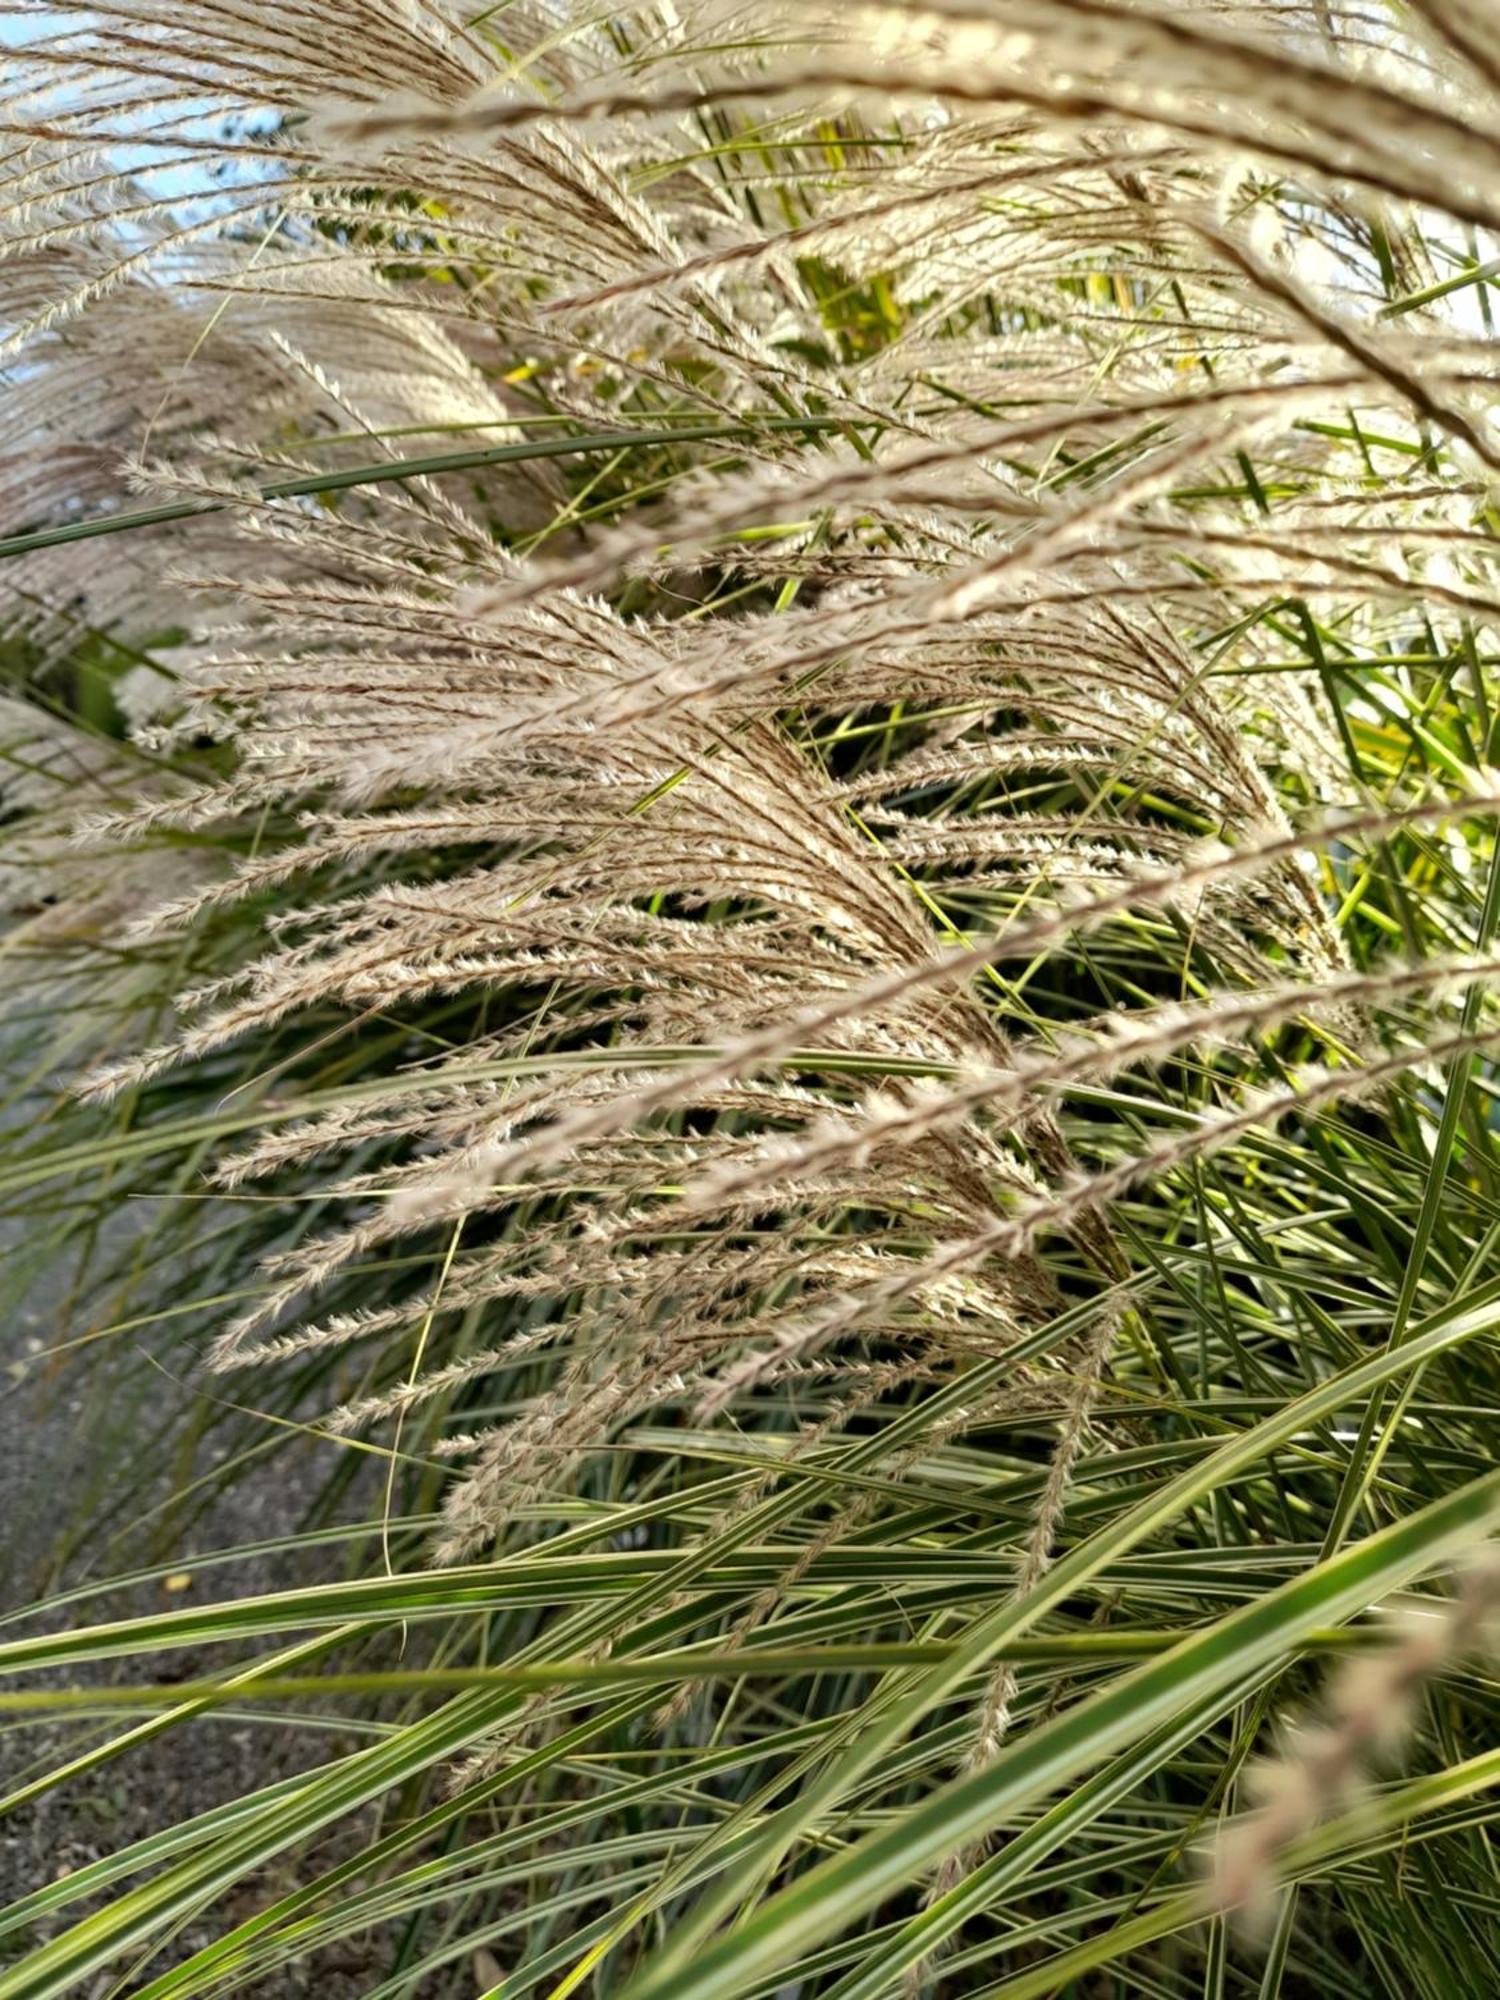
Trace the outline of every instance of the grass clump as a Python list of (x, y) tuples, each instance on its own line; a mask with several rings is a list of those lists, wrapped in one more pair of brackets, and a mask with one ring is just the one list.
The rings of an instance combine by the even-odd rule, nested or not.
[[(1500, 41), (1481, 10), (1453, 1), (1155, 6), (1099, 0), (463, 9), (447, 0), (103, 0), (74, 8), (8, 6), (0, 540), (8, 826), (11, 1289), (66, 1284), (56, 1342), (16, 1363), (82, 1383), (97, 1448), (42, 1599), (0, 1637), (8, 1726), (68, 1731), (5, 1801), (15, 1811), (181, 1726), (268, 1707), (325, 1736), (321, 1760), (24, 1891), (0, 1915), (0, 1996), (269, 1994), (352, 1939), (377, 1940), (371, 1996), (1114, 1994), (1483, 1995), (1492, 1989), (1494, 1710), (1479, 1586), (1447, 1581), (1499, 1515), (1493, 979), (1500, 968), (1492, 298)], [(198, 1563), (190, 1600), (142, 1611), (138, 1589), (184, 1562), (213, 1506), (277, 1453), (308, 1487), (297, 1533)], [(1335, 1721), (1262, 1812), (1246, 1773), (1328, 1680)], [(1405, 1751), (1357, 1796), (1382, 1687), (1402, 1711)], [(1399, 1609), (1452, 1642), (1386, 1638)], [(1270, 1912), (1257, 1942), (1226, 1905)], [(117, 1526), (149, 1503), (155, 1541)]]

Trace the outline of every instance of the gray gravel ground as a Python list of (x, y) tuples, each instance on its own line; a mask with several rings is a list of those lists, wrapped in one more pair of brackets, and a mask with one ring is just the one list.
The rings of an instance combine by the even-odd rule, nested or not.
[[(178, 1727), (0, 1819), (0, 1905), (170, 1824), (354, 1746), (350, 1734), (289, 1728), (274, 1721), (204, 1721)], [(5, 1336), (0, 1369), (0, 1508), (4, 1545), (0, 1561), (0, 1609), (12, 1613), (52, 1585), (57, 1528), (97, 1463), (97, 1412), (83, 1402), (81, 1370), (51, 1385), (28, 1380), (12, 1359), (36, 1341), (44, 1316), (35, 1311)], [(288, 1453), (257, 1465), (166, 1553), (191, 1582), (169, 1593), (160, 1581), (96, 1599), (52, 1619), (56, 1626), (140, 1613), (200, 1596), (247, 1595), (315, 1577), (304, 1557), (293, 1570), (285, 1558), (262, 1559), (211, 1575), (193, 1576), (194, 1556), (213, 1550), (294, 1532), (321, 1476), (308, 1448), (294, 1444)], [(190, 1924), (151, 1966), (153, 1973), (197, 1948), (319, 1866), (361, 1845), (358, 1827), (345, 1825), (317, 1850), (299, 1850)], [(256, 1982), (255, 2000), (353, 2000), (376, 1985), (390, 1964), (391, 1939), (378, 1936)], [(98, 1738), (99, 1723), (50, 1719), (0, 1731), (0, 1789), (7, 1793)], [(152, 1677), (187, 1677), (214, 1669), (214, 1658), (207, 1653), (176, 1652), (152, 1662)], [(127, 1526), (121, 1553), (111, 1557), (108, 1574), (161, 1557), (160, 1548)], [(128, 1994), (142, 1983), (139, 1972), (118, 1985), (119, 1968), (90, 1990), (91, 1995)], [(28, 1939), (0, 1939), (0, 1965), (50, 1934), (40, 1929)], [(140, 1678), (140, 1667), (124, 1660), (118, 1679)], [(45, 1315), (46, 1336), (57, 1338), (56, 1311)], [(158, 1486), (164, 1498), (176, 1471), (164, 1470)]]

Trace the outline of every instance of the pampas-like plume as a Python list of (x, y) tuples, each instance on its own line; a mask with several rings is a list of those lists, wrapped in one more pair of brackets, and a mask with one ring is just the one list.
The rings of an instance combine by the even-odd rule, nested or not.
[(1417, 1699), (1430, 1678), (1483, 1643), (1500, 1608), (1500, 1554), (1492, 1549), (1473, 1560), (1451, 1601), (1411, 1607), (1382, 1649), (1354, 1657), (1331, 1682), (1324, 1701), (1325, 1719), (1319, 1727), (1299, 1730), (1279, 1760), (1265, 1763), (1253, 1774), (1253, 1789), (1261, 1801), (1258, 1811), (1233, 1826), (1220, 1843), (1210, 1892), (1220, 1910), (1242, 1913), (1249, 1922), (1263, 1921), (1274, 1896), (1277, 1859), (1283, 1849), (1354, 1799), (1359, 1783), (1378, 1757), (1394, 1754), (1410, 1731)]
[[(1416, 1009), (1415, 1045), (1445, 1046), (1444, 992), (1492, 973), (1487, 958), (1354, 968), (1311, 860), (1495, 808), (1492, 774), (1459, 767), (1453, 796), (1351, 796), (1313, 667), (1255, 684), (1206, 672), (1204, 643), (1255, 598), (1346, 601), (1340, 644), (1378, 652), (1406, 614), (1490, 615), (1482, 358), (1460, 330), (1426, 313), (1375, 328), (1359, 221), (1334, 184), (1487, 220), (1494, 148), (1463, 94), (1490, 88), (1468, 24), (1425, 13), (1439, 72), (1377, 73), (1352, 15), (1316, 50), (1262, 9), (1179, 14), (1099, 0), (948, 0), (921, 8), (663, 14), (630, 54), (590, 21), (510, 9), (504, 46), (453, 7), (345, 0), (340, 38), (322, 10), (119, 0), (28, 34), (3, 93), (18, 148), (0, 288), (29, 393), (12, 400), (1, 480), (13, 624), (46, 665), (85, 623), (145, 647), (153, 624), (182, 630), (129, 711), (169, 776), (89, 801), (67, 881), (122, 839), (140, 852), (128, 939), (245, 937), (240, 911), (268, 908), (269, 944), (209, 953), (159, 1047), (110, 1047), (91, 1087), (134, 1091), (330, 1012), (364, 1020), (445, 1003), (487, 1020), (366, 1103), (313, 1107), (218, 1164), (224, 1191), (346, 1156), (327, 1193), (355, 1211), (270, 1260), (264, 1294), (214, 1341), (219, 1364), (374, 1347), (435, 1316), (424, 1376), (358, 1392), (338, 1422), (378, 1422), (551, 1354), (556, 1375), (528, 1413), (484, 1439), (446, 1546), (468, 1548), (516, 1501), (668, 1393), (719, 1411), (837, 1360), (854, 1333), (898, 1348), (891, 1384), (917, 1382), (1056, 1307), (1035, 1245), (1062, 1226), (1100, 1279), (1120, 1279), (1108, 1202), (1247, 1129), (1253, 1044), (1292, 1021), (1318, 1022), (1339, 1066), (1287, 1108), (1363, 1091), (1418, 1058), (1383, 1054), (1383, 1015)], [(1185, 933), (1207, 1001), (1049, 1024), (1012, 998), (1005, 971), (1120, 927)], [(1185, 1060), (1225, 1063), (1230, 1105), (1136, 1156), (1081, 1170), (1068, 1134), (1070, 1090), (1145, 1079)], [(684, 114), (772, 106), (790, 157), (841, 115), (849, 140), (773, 231), (683, 146)], [(366, 1259), (439, 1224), (473, 1232), (445, 1291), (282, 1326)], [(1436, 426), (1464, 458), (1426, 457), (1392, 520), (1308, 419), (1353, 398), (1393, 435)], [(156, 493), (214, 501), (218, 514), (95, 540), (79, 605), (68, 547), (23, 548), (36, 517), (124, 504), (126, 465)], [(590, 505), (534, 418), (567, 432), (656, 438), (648, 508)], [(817, 261), (897, 301), (886, 334), (829, 353), (806, 272)], [(512, 453), (487, 472), (384, 477), (410, 437)], [(447, 1348), (457, 1313), (515, 1311), (525, 1299), (568, 1329)], [(338, 506), (258, 493), (271, 473), (354, 476)], [(1003, 265), (1008, 303), (946, 337), (923, 300), (960, 312)], [(902, 715), (873, 761), (839, 748), (858, 712)], [(935, 113), (883, 176), (871, 143), (922, 102)], [(1214, 494), (1250, 455), (1264, 462), (1251, 519)], [(1316, 227), (1274, 179), (1315, 161)], [(207, 736), (236, 768), (207, 784), (190, 753)], [(203, 126), (204, 101), (236, 108), (238, 136)], [(1236, 642), (1247, 669), (1265, 645), (1254, 619)], [(56, 451), (64, 411), (88, 453)], [(115, 157), (139, 128), (145, 165)]]
[[(461, 1587), (526, 1600), (521, 1652), (608, 1668), (712, 1644), (735, 1671), (720, 1719), (764, 1760), (738, 1794), (701, 1782), (716, 1763), (607, 1790), (587, 1725), (548, 1772), (558, 1839), (616, 1795), (673, 1816), (663, 1865), (602, 1931), (591, 1975), (623, 1983), (629, 1924), (753, 1934), (775, 1870), (883, 1830), (928, 1781), (996, 1786), (1082, 1667), (1304, 1560), (1337, 1458), (1316, 1435), (1286, 1442), (1285, 1519), (1262, 1550), (1256, 1479), (1173, 1501), (1201, 1449), (1415, 1324), (1433, 1282), (1474, 1290), (1493, 1242), (1488, 1127), (1452, 1094), (1495, 1053), (1499, 453), (1489, 312), (1500, 259), (1500, 35), (1472, 0), (653, 0), (634, 8), (447, 0), (0, 0), (0, 661), (0, 800), (22, 1094), (67, 1070), (80, 1144), (27, 1139), (6, 1187), (182, 1156), (204, 1172), (160, 1269), (226, 1303), (130, 1318), (143, 1340), (186, 1323), (212, 1370), (261, 1369), (323, 1434), (387, 1450), (393, 1503), (411, 1465), (438, 1563), (497, 1553)], [(1329, 1715), (1222, 1863), (1219, 1905), (1253, 1903), (1432, 1669), (1472, 1639), (1490, 1581), (1334, 1686)], [(1015, 1936), (973, 1829), (920, 1861), (933, 1937), (987, 1916), (941, 1970), (955, 1985)], [(567, 1714), (561, 1693), (487, 1707), (457, 1749), (494, 1786)], [(636, 1705), (677, 1754), (719, 1692), (667, 1673)], [(1405, 1234), (1351, 1167), (1363, 1134), (1418, 1220)], [(1451, 1448), (1435, 1424), (1382, 1484), (1394, 1509)], [(1166, 1502), (1120, 1559), (1088, 1550), (1144, 1493)], [(821, 1667), (844, 1644), (915, 1643), (918, 1667)], [(383, 1923), (411, 1887), (379, 1867), (349, 1907)], [(312, 1934), (272, 1922), (210, 1984)], [(803, 1662), (772, 1689), (738, 1664), (784, 1644)], [(1020, 1841), (1049, 1837), (1034, 1785), (1004, 1825)], [(1192, 1812), (1200, 1751), (1158, 1801)], [(1023, 1629), (966, 1652), (997, 1603)], [(1025, 1661), (1034, 1643), (1068, 1660), (1049, 1688)], [(789, 1973), (843, 1993), (842, 1958)], [(1482, 1225), (1448, 1227), (1455, 1187)]]

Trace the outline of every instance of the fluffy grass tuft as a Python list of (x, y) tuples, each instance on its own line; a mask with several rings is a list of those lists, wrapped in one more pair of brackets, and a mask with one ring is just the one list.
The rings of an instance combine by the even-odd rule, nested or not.
[[(1500, 776), (1494, 288), (1500, 277), (1500, 27), (1471, 0), (1127, 4), (1127, 0), (665, 0), (628, 10), (427, 0), (1, 0), (0, 366), (0, 720), (12, 1292), (65, 1287), (55, 1333), (14, 1372), (88, 1384), (100, 1476), (71, 1503), (44, 1596), (0, 1637), (12, 1724), (87, 1709), (0, 1806), (19, 1812), (171, 1729), (269, 1702), (319, 1735), (321, 1762), (21, 1893), (0, 1916), (0, 1997), (263, 1994), (371, 1939), (374, 1996), (623, 1994), (635, 2000), (1056, 1993), (1478, 1996), (1493, 1989), (1495, 1703), (1468, 1588), (1437, 1646), (1381, 1652), (1384, 1608), (1421, 1609), (1500, 1517), (1495, 1068)], [(233, 1548), (214, 1600), (140, 1612), (134, 1564), (180, 1559), (214, 1501), (279, 1451), (316, 1495), (273, 1554), (312, 1579), (248, 1596)], [(1246, 1766), (1346, 1652), (1329, 1723), (1257, 1817)], [(1398, 1695), (1405, 1753), (1361, 1805), (1351, 1782)], [(109, 1519), (164, 1508), (159, 1552)], [(1273, 1911), (1261, 1946), (1224, 1915), (1249, 1900)], [(193, 1648), (189, 1682), (155, 1681), (157, 1654)]]

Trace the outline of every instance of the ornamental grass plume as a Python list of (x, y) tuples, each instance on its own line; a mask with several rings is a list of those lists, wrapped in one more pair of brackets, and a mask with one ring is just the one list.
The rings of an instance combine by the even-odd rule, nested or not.
[[(519, 1993), (618, 1992), (639, 2000), (1049, 1992), (1112, 1963), (1143, 1993), (1226, 1979), (1218, 1942), (1154, 1934), (1155, 1893), (1244, 1753), (1245, 1701), (1488, 1526), (1493, 1510), (1500, 443), (1492, 318), (1500, 252), (1500, 21), (1476, 0), (653, 0), (612, 13), (557, 0), (0, 0), (0, 744), (15, 1159), (0, 1170), (17, 1244), (12, 1286), (67, 1291), (67, 1325), (17, 1379), (86, 1370), (118, 1451), (68, 1536), (91, 1579), (132, 1562), (120, 1523), (143, 1509), (192, 1541), (197, 1508), (285, 1444), (327, 1469), (287, 1561), (337, 1549), (348, 1576), (0, 1642), (0, 1669), (130, 1658), (146, 1702), (157, 1649), (275, 1638), (284, 1651), (225, 1666), (279, 1688), (327, 1752), (313, 1773), (160, 1830), (0, 1911), (0, 2000), (76, 1991), (108, 1970), (150, 1997), (278, 1991), (289, 1964), (358, 1935), (394, 1940), (371, 1994), (457, 1993), (481, 1959)], [(1415, 1777), (1390, 1809), (1442, 1874), (1443, 1924), (1424, 1936), (1380, 1847), (1318, 1876), (1279, 1941), (1286, 1994), (1441, 1993), (1486, 1975), (1487, 1848), (1443, 1787), (1474, 1784), (1493, 1690), (1471, 1678), (1411, 1728)], [(1417, 1655), (1350, 1693), (1231, 1865), (1241, 1902), (1332, 1805)], [(17, 1781), (16, 1809), (168, 1731), (161, 1713)], [(330, 1737), (324, 1698), (362, 1702), (359, 1737)]]
[(1212, 1894), (1218, 1907), (1264, 1924), (1272, 1908), (1279, 1854), (1329, 1815), (1353, 1804), (1375, 1758), (1393, 1756), (1411, 1732), (1417, 1700), (1432, 1677), (1450, 1663), (1458, 1663), (1484, 1641), (1500, 1606), (1500, 1557), (1491, 1552), (1471, 1562), (1455, 1597), (1445, 1605), (1408, 1609), (1397, 1631), (1380, 1649), (1358, 1654), (1332, 1678), (1325, 1699), (1325, 1718), (1319, 1727), (1299, 1729), (1278, 1761), (1267, 1761), (1253, 1773), (1253, 1790), (1260, 1802), (1257, 1812), (1234, 1826), (1220, 1843)]

